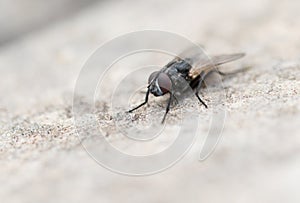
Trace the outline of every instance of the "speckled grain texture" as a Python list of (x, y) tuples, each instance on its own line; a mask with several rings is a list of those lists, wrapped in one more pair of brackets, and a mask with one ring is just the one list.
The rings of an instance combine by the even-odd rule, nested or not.
[[(112, 1), (100, 2), (69, 18), (48, 26), (29, 35), (0, 48), (0, 181), (1, 185), (0, 196), (1, 202), (188, 202), (299, 202), (300, 160), (300, 103), (300, 43), (299, 39), (300, 27), (300, 1), (259, 0), (249, 1), (214, 1)], [(82, 66), (94, 50), (104, 42), (125, 33), (142, 29), (154, 29), (170, 31), (184, 36), (205, 46), (209, 53), (217, 54), (243, 51), (247, 53), (247, 57), (231, 65), (239, 67), (251, 66), (250, 70), (224, 81), (227, 114), (222, 138), (212, 156), (204, 162), (197, 162), (199, 149), (208, 130), (206, 125), (208, 113), (204, 108), (196, 107), (201, 114), (204, 123), (199, 129), (199, 140), (185, 158), (172, 168), (156, 175), (143, 177), (128, 177), (115, 174), (97, 165), (82, 148), (74, 130), (72, 116), (72, 94), (76, 79)], [(135, 113), (134, 119), (143, 119), (147, 111), (154, 117), (161, 120), (162, 100), (152, 100), (150, 105)], [(107, 104), (101, 101), (96, 105), (98, 121), (107, 127), (109, 136), (113, 139), (114, 129), (110, 127), (111, 115), (103, 112)], [(176, 114), (181, 110), (180, 106), (170, 111), (169, 125), (176, 127)], [(195, 104), (191, 102), (186, 107), (195, 109)], [(210, 94), (204, 91), (204, 98), (209, 100)], [(126, 116), (120, 118), (127, 120)]]

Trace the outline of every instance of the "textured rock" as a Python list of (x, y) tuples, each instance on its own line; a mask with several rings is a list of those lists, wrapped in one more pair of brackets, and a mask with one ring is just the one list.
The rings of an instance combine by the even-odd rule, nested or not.
[[(0, 175), (0, 181), (3, 186), (0, 192), (1, 202), (117, 202), (121, 201), (136, 202), (260, 202), (299, 202), (300, 156), (299, 146), (300, 142), (300, 106), (299, 102), (300, 80), (300, 40), (299, 1), (256, 0), (252, 1), (228, 1), (129, 1), (116, 2), (112, 1), (100, 2), (69, 18), (47, 26), (0, 48)], [(98, 166), (81, 146), (73, 125), (72, 112), (72, 94), (80, 69), (94, 50), (106, 41), (125, 33), (143, 29), (154, 29), (170, 31), (185, 36), (193, 41), (201, 43), (212, 54), (244, 51), (248, 57), (231, 65), (235, 67), (252, 67), (245, 73), (241, 73), (224, 81), (227, 114), (222, 137), (213, 155), (203, 162), (197, 161), (200, 147), (208, 130), (211, 109), (206, 110), (189, 100), (186, 105), (180, 105), (172, 109), (167, 120), (172, 129), (178, 128), (179, 112), (183, 109), (196, 109), (201, 114), (202, 124), (199, 128), (199, 140), (185, 158), (172, 168), (156, 175), (136, 178), (118, 175)], [(124, 125), (138, 124), (150, 118), (160, 120), (164, 106), (164, 99), (151, 99), (150, 105), (129, 116), (121, 114), (116, 118)], [(112, 115), (108, 110), (109, 103), (100, 100), (96, 105), (97, 118), (111, 140), (130, 151), (141, 150), (139, 145), (122, 145), (122, 139), (118, 138), (112, 123)], [(204, 99), (211, 100), (215, 92), (204, 90)], [(173, 138), (171, 133), (168, 138), (157, 142), (158, 148)], [(133, 84), (143, 81), (147, 82), (147, 76), (141, 75)], [(135, 102), (142, 101), (143, 94), (137, 94), (134, 98)], [(88, 117), (83, 119), (82, 124), (90, 124)], [(89, 108), (88, 104), (82, 101), (82, 108)], [(143, 149), (151, 151), (151, 145)]]

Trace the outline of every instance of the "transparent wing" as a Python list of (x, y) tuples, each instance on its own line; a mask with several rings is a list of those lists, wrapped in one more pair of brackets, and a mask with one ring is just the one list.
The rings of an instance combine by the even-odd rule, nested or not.
[(245, 54), (243, 53), (236, 53), (234, 54), (221, 55), (213, 56), (211, 59), (215, 66), (216, 66), (226, 63), (237, 60), (245, 56)]
[(200, 56), (196, 56), (196, 58), (191, 59), (191, 63), (190, 63), (192, 66), (191, 70), (189, 72), (189, 76), (193, 78), (197, 77), (200, 73), (204, 72), (204, 74), (208, 73), (209, 72), (218, 66), (223, 64), (226, 63), (237, 60), (245, 56), (245, 54), (243, 53), (237, 53), (235, 54), (226, 54), (209, 57), (203, 55), (199, 57)]
[(222, 55), (218, 55), (210, 57), (205, 53), (201, 47), (196, 46), (187, 49), (180, 54), (167, 65), (167, 67), (175, 62), (177, 62), (181, 60), (184, 60), (189, 63), (192, 67), (189, 72), (189, 76), (193, 77), (191, 78), (197, 77), (200, 73), (204, 72), (209, 72), (213, 69), (222, 64), (237, 60), (245, 56), (245, 54), (243, 53), (227, 54)]
[(207, 64), (211, 63), (207, 56), (201, 47), (195, 46), (191, 48), (189, 48), (187, 49), (180, 54), (174, 59), (177, 60), (184, 60), (188, 62), (192, 67), (201, 66), (205, 65), (203, 64)]

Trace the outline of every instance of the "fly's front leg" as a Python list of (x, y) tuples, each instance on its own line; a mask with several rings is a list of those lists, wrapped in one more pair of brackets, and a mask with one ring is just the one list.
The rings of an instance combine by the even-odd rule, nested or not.
[(130, 113), (139, 108), (146, 104), (148, 101), (149, 94), (150, 92), (149, 87), (148, 89), (145, 97), (145, 101), (136, 107), (128, 111)]
[(170, 109), (170, 106), (172, 102), (173, 98), (174, 97), (172, 93), (170, 91), (169, 95), (170, 93), (170, 96), (167, 104), (165, 113), (161, 123), (163, 124), (165, 120), (166, 116)]

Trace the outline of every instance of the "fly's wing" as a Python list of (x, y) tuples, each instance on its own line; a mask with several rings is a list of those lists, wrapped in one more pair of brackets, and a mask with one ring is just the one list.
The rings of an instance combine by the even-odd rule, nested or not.
[(204, 60), (206, 58), (207, 58), (206, 56), (200, 47), (196, 46), (189, 48), (179, 54), (172, 60), (166, 65), (165, 64), (165, 68), (169, 67), (175, 63), (179, 63), (183, 60), (189, 62), (190, 65), (193, 66), (197, 63)]
[(192, 67), (200, 65), (200, 64), (205, 62), (208, 63), (208, 58), (207, 56), (201, 47), (195, 46), (191, 48), (189, 48), (187, 49), (178, 55), (174, 60), (184, 60), (189, 63)]
[(189, 75), (191, 78), (195, 78), (201, 73), (205, 75), (211, 71), (218, 66), (222, 64), (237, 60), (245, 56), (245, 54), (243, 53), (238, 53), (234, 54), (220, 55), (214, 56), (210, 58), (206, 56), (197, 56), (196, 57), (192, 59), (192, 64), (191, 62), (192, 67), (190, 71), (189, 70)]

